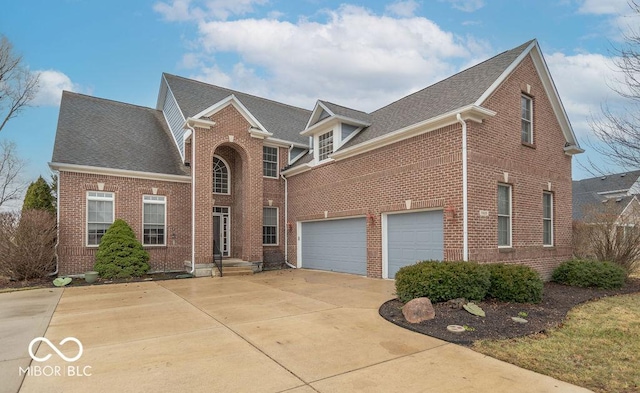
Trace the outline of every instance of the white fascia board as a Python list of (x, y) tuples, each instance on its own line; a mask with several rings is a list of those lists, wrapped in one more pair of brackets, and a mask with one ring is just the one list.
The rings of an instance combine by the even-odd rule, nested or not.
[(295, 175), (311, 170), (314, 166), (312, 163), (306, 163), (308, 164), (304, 164), (285, 170), (286, 171), (281, 171), (281, 174), (287, 177)]
[(288, 148), (292, 146), (294, 147), (308, 149), (309, 147), (308, 145), (297, 142), (293, 142), (276, 138), (270, 137), (265, 140), (265, 145), (273, 145), (277, 146), (286, 147)]
[(51, 162), (47, 165), (53, 170), (79, 173), (96, 174), (100, 175), (124, 177), (141, 179), (185, 183), (191, 183), (191, 176), (166, 174), (128, 170), (109, 168), (88, 166), (82, 165), (62, 163)]
[(474, 105), (481, 106), (488, 97), (491, 96), (515, 69), (526, 57), (532, 49), (533, 47), (537, 46), (537, 40), (534, 40), (505, 70), (492, 84), (478, 99)]
[(197, 114), (192, 117), (196, 119), (199, 119), (203, 117), (209, 117), (218, 112), (224, 108), (229, 105), (233, 105), (250, 124), (252, 127), (260, 129), (262, 132), (270, 134), (268, 130), (254, 117), (251, 113), (240, 101), (233, 93), (231, 95), (213, 105)]
[[(626, 212), (634, 203), (638, 204), (640, 203), (635, 195), (630, 200), (629, 202), (622, 211), (618, 217), (617, 221), (621, 220), (619, 219), (624, 219)], [(639, 220), (635, 220), (633, 221), (637, 221)]]
[(367, 127), (372, 124), (365, 122), (359, 120), (344, 116), (338, 115), (332, 115), (327, 118), (300, 132), (300, 135), (305, 136), (312, 135), (318, 133), (318, 129), (327, 129), (334, 126), (339, 123), (344, 123), (355, 126), (362, 127)]
[(305, 125), (305, 130), (309, 128), (314, 121), (316, 121), (323, 109), (324, 110), (331, 116), (335, 114), (330, 110), (319, 100), (317, 100), (311, 115), (306, 126)]
[(476, 122), (480, 122), (484, 119), (495, 116), (496, 112), (488, 109), (473, 105), (469, 105), (412, 125), (378, 137), (340, 151), (335, 152), (329, 156), (335, 160), (340, 160), (363, 153), (394, 143), (422, 134), (439, 129), (445, 126), (458, 123), (456, 116), (459, 113), (464, 120), (468, 120)]
[(570, 155), (571, 156), (576, 154), (580, 154), (585, 152), (585, 150), (575, 145), (572, 145), (564, 147), (564, 151), (566, 155)]
[(214, 127), (216, 123), (212, 121), (204, 119), (190, 117), (185, 120), (184, 128), (186, 129), (190, 127), (187, 126), (194, 126), (203, 128)]
[(263, 130), (259, 128), (251, 127), (250, 127), (248, 131), (251, 137), (259, 139), (264, 139), (274, 135), (271, 133)]
[(340, 122), (335, 115), (331, 115), (330, 117), (326, 118), (310, 127), (300, 132), (300, 135), (305, 136), (310, 136), (316, 133), (320, 129), (328, 129), (333, 127)]

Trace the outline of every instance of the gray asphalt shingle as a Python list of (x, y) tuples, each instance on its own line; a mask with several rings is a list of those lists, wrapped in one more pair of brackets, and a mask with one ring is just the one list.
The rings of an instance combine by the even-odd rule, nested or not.
[(299, 134), (305, 127), (311, 111), (240, 92), (165, 73), (164, 76), (185, 118), (191, 117), (233, 94), (269, 132), (274, 133), (273, 137), (283, 140), (307, 144), (309, 139)]
[(154, 109), (98, 98), (76, 93), (64, 91), (62, 97), (52, 160), (55, 163), (61, 163), (175, 175), (187, 175), (174, 141), (166, 124), (162, 112)]
[(611, 198), (605, 203), (602, 201), (607, 200), (606, 196), (598, 193), (618, 191), (626, 192), (634, 185), (640, 176), (640, 170), (635, 171), (599, 176), (572, 182), (572, 188), (573, 198), (572, 202), (573, 208), (573, 220), (583, 220), (591, 212), (595, 212), (607, 210), (611, 212), (616, 212), (621, 213), (634, 196), (626, 196), (619, 198)]

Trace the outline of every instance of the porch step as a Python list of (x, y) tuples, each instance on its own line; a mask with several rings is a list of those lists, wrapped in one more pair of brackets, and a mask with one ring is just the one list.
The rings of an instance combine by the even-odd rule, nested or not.
[[(236, 258), (226, 258), (222, 260), (223, 268), (223, 276), (250, 275), (262, 271), (263, 262), (249, 262)], [(207, 264), (196, 264), (194, 274), (195, 277), (203, 277), (210, 276), (217, 277), (220, 275), (217, 266), (216, 268), (212, 262)], [(184, 261), (185, 270), (190, 271), (191, 269), (191, 261)]]

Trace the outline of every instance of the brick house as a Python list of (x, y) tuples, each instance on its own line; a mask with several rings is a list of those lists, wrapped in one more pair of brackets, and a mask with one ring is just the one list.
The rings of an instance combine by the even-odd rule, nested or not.
[(534, 267), (546, 278), (557, 264), (571, 256), (572, 181), (571, 156), (582, 153), (535, 39), (370, 113), (318, 100), (312, 111), (164, 73), (155, 110), (68, 92), (63, 94), (51, 168), (59, 172), (59, 244), (57, 248), (60, 274), (78, 274), (91, 269), (99, 240), (114, 218), (126, 219), (150, 253), (152, 270), (192, 269), (211, 262), (215, 248), (223, 257), (258, 263), (283, 260), (294, 266), (389, 278), (402, 266), (426, 259), (521, 263)]

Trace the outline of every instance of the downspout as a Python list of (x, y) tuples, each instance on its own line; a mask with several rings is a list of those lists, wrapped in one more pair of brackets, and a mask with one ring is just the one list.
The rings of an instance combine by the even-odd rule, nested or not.
[(195, 141), (195, 129), (191, 126), (187, 120), (184, 125), (190, 130), (191, 134), (191, 156), (190, 169), (191, 173), (192, 193), (192, 218), (191, 216), (192, 224), (192, 232), (191, 236), (192, 240), (191, 251), (191, 270), (188, 274), (193, 274), (195, 271), (195, 225), (195, 212), (196, 198), (195, 191), (196, 193), (195, 168), (195, 152), (196, 148)]
[(456, 114), (456, 118), (462, 127), (462, 154), (463, 198), (463, 261), (468, 261), (469, 257), (468, 242), (468, 178), (467, 157), (467, 125), (459, 113)]
[(288, 224), (288, 180), (283, 174), (279, 174), (284, 181), (284, 187), (285, 192), (284, 195), (284, 220), (285, 224), (284, 239), (284, 254), (285, 264), (289, 267), (294, 269), (297, 268), (288, 262), (288, 229), (289, 231)]
[(59, 222), (60, 218), (60, 171), (58, 171), (58, 175), (56, 185), (56, 228), (57, 234), (56, 239), (56, 243), (54, 247), (54, 253), (56, 261), (56, 267), (55, 271), (49, 274), (49, 276), (54, 276), (58, 274), (59, 270), (59, 259), (58, 250), (60, 235), (60, 226)]

